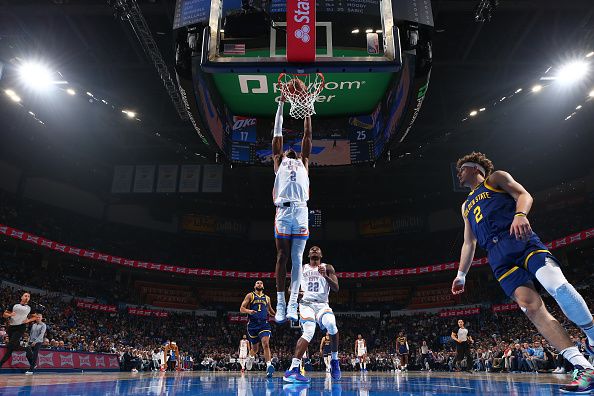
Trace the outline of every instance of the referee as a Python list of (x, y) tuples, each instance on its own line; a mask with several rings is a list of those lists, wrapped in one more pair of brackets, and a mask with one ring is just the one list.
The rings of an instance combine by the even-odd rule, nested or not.
[[(26, 325), (36, 319), (34, 318), (28, 318), (31, 309), (28, 304), (30, 299), (30, 294), (26, 291), (21, 297), (20, 303), (14, 304), (12, 308), (8, 307), (3, 314), (3, 318), (8, 318), (8, 322), (7, 333), (9, 340), (6, 346), (6, 352), (0, 361), (0, 369), (10, 358), (13, 351), (20, 350), (20, 341), (26, 330)], [(31, 363), (32, 357), (32, 351), (27, 347), (27, 358)]]
[(457, 344), (456, 366), (460, 368), (460, 362), (466, 357), (467, 366), (465, 371), (472, 372), (473, 360), (470, 351), (470, 343), (474, 342), (471, 336), (468, 335), (468, 330), (464, 326), (464, 321), (461, 319), (457, 321), (459, 328), (457, 331), (452, 331), (451, 337)]

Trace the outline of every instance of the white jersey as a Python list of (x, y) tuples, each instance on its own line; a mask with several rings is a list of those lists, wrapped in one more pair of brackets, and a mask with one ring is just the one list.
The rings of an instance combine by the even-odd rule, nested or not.
[(275, 181), (273, 191), (273, 201), (275, 205), (281, 205), (285, 202), (297, 202), (306, 203), (309, 199), (309, 180), (308, 173), (301, 159), (292, 159), (284, 156), (276, 173)]
[(248, 340), (243, 340), (243, 338), (240, 342), (239, 355), (240, 358), (246, 358), (248, 354), (249, 346), (248, 348), (249, 343)]
[(357, 350), (359, 355), (360, 355), (364, 354), (366, 350), (365, 342), (366, 341), (362, 339), (356, 341), (357, 343)]
[[(309, 302), (327, 303), (330, 289), (328, 282), (319, 272), (317, 267), (313, 267), (306, 263), (303, 267), (303, 273), (301, 281), (301, 288), (304, 293), (301, 301), (304, 303)], [(321, 262), (320, 266), (325, 266), (327, 265)]]

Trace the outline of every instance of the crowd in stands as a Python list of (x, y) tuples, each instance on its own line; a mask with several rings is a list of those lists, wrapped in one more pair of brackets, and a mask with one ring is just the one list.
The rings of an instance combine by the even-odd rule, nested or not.
[[(72, 301), (62, 301), (59, 295), (49, 294), (44, 296), (32, 294), (32, 308), (39, 311), (39, 303), (48, 327), (44, 348), (59, 350), (117, 353), (120, 357), (123, 370), (157, 370), (155, 355), (167, 340), (175, 340), (181, 351), (184, 367), (199, 370), (238, 370), (238, 344), (245, 330), (245, 324), (231, 323), (223, 313), (217, 316), (198, 316), (188, 313), (172, 313), (166, 318), (132, 316), (124, 311), (108, 313), (77, 308)], [(340, 361), (344, 370), (356, 370), (361, 367), (354, 353), (354, 341), (359, 333), (366, 339), (369, 355), (368, 370), (395, 370), (395, 338), (399, 331), (404, 331), (407, 336), (410, 349), (409, 369), (456, 370), (454, 362), (455, 348), (450, 339), (450, 333), (456, 329), (456, 318), (442, 318), (435, 313), (406, 316), (392, 316), (384, 312), (380, 317), (358, 317), (338, 316), (338, 326), (341, 334)], [(472, 352), (475, 361), (462, 364), (478, 370), (497, 371), (525, 371), (570, 369), (557, 353), (537, 332), (520, 310), (496, 314), (484, 307), (479, 315), (465, 318), (471, 335), (475, 341)], [(283, 369), (289, 366), (295, 344), (300, 335), (301, 330), (273, 324), (271, 348), (276, 369)], [(319, 348), (322, 334), (319, 330), (309, 346), (308, 370), (324, 370)], [(552, 313), (566, 327), (577, 344), (583, 344), (582, 334), (573, 324), (567, 321), (555, 303), (549, 298), (547, 304)], [(0, 305), (6, 307), (18, 301), (20, 291), (5, 287), (0, 290)], [(590, 307), (594, 306), (594, 288), (585, 288), (581, 290)], [(424, 340), (430, 348), (429, 354), (421, 355), (419, 348)], [(256, 369), (265, 367), (261, 355), (255, 365)], [(0, 328), (0, 338), (6, 343), (5, 328)]]

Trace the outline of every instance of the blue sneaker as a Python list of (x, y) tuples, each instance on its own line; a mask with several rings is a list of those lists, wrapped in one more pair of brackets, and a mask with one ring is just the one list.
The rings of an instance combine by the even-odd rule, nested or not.
[(287, 319), (293, 322), (295, 322), (299, 319), (298, 314), (298, 304), (296, 303), (289, 303), (287, 307), (286, 316)]
[(309, 383), (310, 379), (303, 376), (300, 372), (299, 366), (294, 368), (286, 371), (284, 375), (283, 379), (285, 382), (296, 383)]
[(338, 359), (333, 359), (331, 360), (330, 371), (332, 379), (337, 380), (341, 379), (341, 371)]
[(273, 365), (271, 364), (267, 366), (266, 373), (267, 371), (266, 376), (268, 378), (272, 378), (275, 371), (275, 369)]

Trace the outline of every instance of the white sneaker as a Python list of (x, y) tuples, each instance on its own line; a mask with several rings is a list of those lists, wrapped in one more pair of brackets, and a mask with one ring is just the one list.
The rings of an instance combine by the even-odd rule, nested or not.
[(298, 319), (298, 304), (296, 303), (290, 303), (287, 308), (286, 318), (292, 321), (297, 321)]
[(25, 375), (33, 375), (33, 371), (27, 371), (26, 370)]
[(286, 305), (287, 304), (278, 302), (276, 308), (275, 321), (278, 323), (282, 323), (286, 321)]
[(561, 374), (565, 374), (566, 372), (565, 368), (564, 367), (560, 367), (558, 372), (556, 373)]
[(560, 367), (558, 367), (551, 372), (551, 373), (556, 374), (558, 374), (560, 370)]
[(138, 371), (138, 370), (134, 368), (130, 371), (133, 373), (137, 373)]
[(252, 369), (253, 363), (255, 359), (251, 356), (248, 356), (247, 360), (246, 361), (246, 370), (248, 371)]

